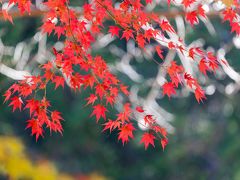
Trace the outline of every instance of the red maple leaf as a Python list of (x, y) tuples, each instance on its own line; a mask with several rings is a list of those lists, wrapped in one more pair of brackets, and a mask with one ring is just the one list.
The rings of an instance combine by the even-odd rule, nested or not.
[(195, 50), (194, 52), (195, 49), (194, 48), (190, 48), (189, 51), (189, 57), (191, 57), (194, 61)]
[(144, 48), (145, 42), (144, 36), (142, 34), (138, 34), (136, 38), (137, 44), (138, 42), (139, 47)]
[(120, 29), (118, 26), (109, 26), (109, 31), (111, 34), (113, 38), (114, 34), (115, 36), (119, 37), (119, 33)]
[(7, 10), (2, 8), (2, 12), (4, 19), (4, 20), (8, 20), (9, 21), (13, 24), (13, 20), (11, 16), (9, 15)]
[(174, 49), (176, 47), (172, 41), (168, 43), (168, 48), (170, 49)]
[(144, 115), (144, 120), (145, 124), (151, 125), (156, 122), (155, 121), (153, 118), (153, 115), (146, 115), (145, 117)]
[(108, 111), (107, 110), (103, 105), (99, 104), (94, 106), (93, 105), (93, 109), (94, 109), (91, 115), (91, 116), (95, 115), (96, 117), (96, 121), (98, 122), (101, 117), (105, 119), (106, 119), (106, 115), (104, 114)]
[(92, 106), (97, 99), (98, 99), (96, 95), (92, 94), (87, 98), (85, 99), (88, 101), (86, 105), (92, 104)]
[(197, 15), (197, 12), (195, 11), (190, 11), (192, 12), (187, 12), (186, 15), (186, 19), (190, 24), (192, 27), (194, 24), (198, 24), (199, 22)]
[(19, 91), (20, 87), (19, 84), (14, 83), (9, 89), (10, 90), (14, 91), (11, 93), (14, 93), (18, 91)]
[(127, 88), (129, 87), (126, 86), (121, 84), (120, 87), (121, 91), (127, 96), (129, 95), (129, 92)]
[(162, 54), (163, 52), (160, 47), (161, 46), (156, 46), (156, 50), (158, 55), (161, 59), (165, 59), (164, 58)]
[(161, 141), (161, 145), (163, 149), (163, 151), (168, 143), (168, 139), (166, 138), (162, 138)]
[(33, 113), (33, 112), (37, 110), (40, 106), (40, 104), (38, 100), (32, 99), (30, 99), (26, 101), (26, 104), (25, 109), (27, 109), (28, 108), (30, 112), (30, 117)]
[(181, 45), (180, 45), (177, 47), (179, 51), (183, 54), (184, 49), (185, 50), (183, 46)]
[(54, 132), (59, 132), (61, 135), (63, 130), (61, 122), (63, 119), (60, 114), (61, 113), (57, 111), (53, 111), (52, 113), (51, 111), (51, 117), (52, 121), (48, 121), (47, 119), (47, 123), (46, 121), (48, 128), (50, 129), (50, 133), (53, 129)]
[(163, 31), (172, 32), (170, 33), (175, 33), (175, 31), (172, 26), (171, 26), (167, 20), (163, 20), (160, 22), (160, 26)]
[(125, 105), (124, 103), (124, 108), (123, 112), (120, 112), (117, 116), (117, 120), (120, 120), (122, 122), (129, 121), (129, 118), (131, 114), (131, 110), (130, 103), (126, 103)]
[(202, 102), (202, 100), (207, 98), (206, 97), (204, 92), (199, 86), (198, 88), (196, 88), (195, 93), (195, 97), (197, 100), (199, 104), (201, 100)]
[(41, 28), (43, 31), (43, 32), (48, 34), (49, 35), (50, 35), (55, 27), (55, 24), (53, 23), (49, 20), (47, 21), (43, 24)]
[(204, 60), (203, 58), (199, 63), (199, 70), (205, 75), (207, 75), (207, 72), (209, 69), (205, 61)]
[(22, 106), (23, 102), (21, 98), (17, 96), (13, 96), (15, 97), (11, 98), (11, 104), (10, 102), (9, 106), (14, 106), (12, 107), (13, 109), (14, 112), (15, 110), (18, 109), (21, 111)]
[(196, 79), (193, 78), (190, 74), (186, 73), (184, 75), (184, 79), (186, 80), (187, 84), (190, 88), (193, 88), (194, 85), (197, 86), (197, 82)]
[(85, 18), (89, 20), (91, 20), (93, 17), (92, 13), (94, 9), (93, 9), (91, 4), (87, 4), (87, 3), (83, 5), (84, 15)]
[(153, 126), (152, 129), (153, 130), (157, 133), (163, 134), (161, 135), (166, 138), (167, 136), (167, 132), (165, 128), (158, 126)]
[(118, 140), (121, 140), (124, 146), (125, 142), (127, 142), (129, 141), (129, 138), (133, 138), (134, 136), (133, 137), (133, 132), (135, 129), (133, 125), (131, 124), (133, 123), (128, 123), (130, 124), (126, 124), (124, 125), (119, 129), (120, 131), (118, 135)]
[(192, 5), (195, 1), (196, 3), (196, 0), (183, 0), (182, 3), (184, 6), (186, 8), (190, 6), (191, 6), (191, 3)]
[(108, 128), (110, 131), (110, 132), (115, 129), (118, 128), (120, 128), (121, 124), (121, 122), (120, 121), (116, 121), (110, 120), (104, 124), (103, 125), (105, 126), (103, 130), (104, 131), (106, 131)]
[(150, 133), (147, 133), (147, 132), (143, 134), (141, 139), (140, 143), (144, 143), (145, 149), (145, 151), (148, 147), (150, 143), (153, 147), (155, 147), (154, 143), (154, 139), (156, 139), (156, 137)]
[(224, 17), (223, 18), (224, 21), (233, 21), (237, 16), (236, 12), (231, 8), (227, 8), (222, 12), (224, 13), (222, 13)]
[(63, 36), (65, 32), (65, 28), (61, 26), (57, 26), (56, 28), (55, 26), (55, 34), (57, 34), (58, 40), (62, 34)]
[(125, 38), (127, 41), (131, 38), (134, 38), (133, 34), (133, 30), (129, 29), (125, 30), (124, 29), (121, 39)]
[(62, 116), (61, 118), (61, 113), (57, 111), (52, 111), (51, 113), (51, 117), (52, 121), (59, 122), (63, 120)]
[(96, 96), (97, 94), (100, 98), (101, 99), (102, 99), (106, 92), (103, 85), (101, 84), (99, 84), (95, 86), (95, 90)]
[(60, 86), (62, 86), (64, 89), (64, 85), (65, 79), (61, 76), (54, 76), (54, 78), (52, 78), (52, 80), (55, 84), (55, 89), (56, 89)]
[(166, 82), (162, 87), (163, 91), (163, 95), (167, 94), (168, 97), (170, 97), (175, 94), (176, 94), (175, 87), (174, 89), (174, 84), (170, 82)]
[(230, 24), (231, 28), (231, 32), (236, 32), (237, 35), (240, 35), (240, 23), (238, 22), (233, 22), (231, 23)]
[(36, 141), (38, 140), (39, 136), (42, 136), (43, 138), (43, 131), (42, 127), (38, 121), (34, 119), (30, 119), (32, 120), (28, 120), (27, 123), (26, 129), (31, 128), (31, 133), (32, 137), (34, 134), (36, 137)]
[(211, 52), (209, 52), (208, 51), (207, 56), (205, 60), (207, 63), (208, 61), (209, 68), (213, 71), (215, 72), (218, 68), (219, 63), (216, 56), (213, 56), (215, 55)]
[(52, 69), (53, 68), (53, 64), (49, 61), (48, 62), (42, 65), (42, 69), (45, 69), (43, 70), (48, 71)]
[(144, 36), (148, 41), (149, 43), (150, 41), (150, 39), (155, 37), (157, 33), (157, 31), (150, 28), (146, 30), (145, 29)]
[(141, 106), (137, 106), (136, 108), (136, 112), (137, 111), (141, 113), (145, 112), (144, 111), (142, 107)]
[(7, 90), (3, 96), (5, 97), (4, 102), (4, 103), (9, 100), (12, 94), (10, 90)]
[(202, 5), (199, 5), (198, 8), (198, 13), (201, 17), (206, 18), (206, 13)]

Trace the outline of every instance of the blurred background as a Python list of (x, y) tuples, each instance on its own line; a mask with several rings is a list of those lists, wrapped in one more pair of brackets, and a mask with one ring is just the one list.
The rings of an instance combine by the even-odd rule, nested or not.
[[(195, 99), (194, 94), (183, 88), (178, 91), (176, 96), (170, 99), (161, 95), (161, 83), (164, 76), (163, 70), (150, 59), (157, 56), (153, 49), (154, 42), (146, 47), (152, 56), (143, 53), (132, 40), (127, 43), (123, 40), (112, 38), (110, 34), (100, 34), (93, 46), (93, 54), (102, 55), (108, 62), (110, 68), (124, 83), (130, 87), (130, 99), (132, 103), (141, 105), (150, 112), (159, 117), (159, 123), (168, 129), (169, 134), (169, 144), (163, 153), (159, 143), (153, 148), (144, 149), (143, 145), (139, 144), (141, 132), (135, 134), (136, 139), (124, 146), (117, 139), (116, 133), (102, 132), (102, 127), (89, 117), (91, 110), (85, 106), (85, 99), (89, 91), (73, 92), (67, 87), (55, 91), (53, 86), (49, 88), (48, 95), (52, 105), (61, 112), (65, 120), (63, 124), (64, 130), (63, 136), (47, 132), (44, 139), (40, 138), (37, 143), (25, 127), (28, 116), (27, 112), (18, 112), (12, 113), (10, 108), (5, 104), (0, 103), (0, 173), (0, 179), (37, 179), (41, 180), (62, 179), (124, 179), (128, 180), (137, 179), (168, 179), (172, 180), (179, 179), (209, 179), (240, 180), (240, 145), (239, 141), (240, 133), (240, 73), (240, 63), (239, 58), (240, 38), (231, 34), (228, 23), (223, 23), (218, 11), (222, 8), (220, 4), (210, 2), (205, 5), (213, 11), (207, 20), (200, 20), (199, 24), (193, 28), (185, 22), (184, 17), (177, 13), (179, 9), (172, 7), (168, 10), (167, 6), (162, 6), (160, 0), (152, 2), (154, 3), (146, 8), (150, 11), (164, 12), (165, 17), (170, 17), (172, 24), (189, 47), (193, 44), (197, 44), (205, 49), (214, 51), (221, 58), (225, 56), (231, 66), (223, 67), (214, 74), (209, 74), (208, 78), (199, 73), (194, 62), (189, 63), (175, 52), (164, 50), (165, 62), (168, 63), (173, 59), (184, 65), (199, 80), (207, 94), (207, 100), (199, 105)], [(63, 46), (62, 39), (58, 40), (53, 34), (49, 38), (38, 30), (41, 25), (41, 1), (36, 0), (36, 13), (31, 16), (14, 16), (14, 25), (0, 18), (0, 94), (4, 95), (5, 91), (14, 81), (16, 73), (22, 74), (26, 73), (37, 74), (39, 65), (53, 58), (51, 47), (61, 50)], [(76, 8), (80, 7), (82, 2), (73, 2), (72, 6)], [(119, 103), (115, 107), (117, 111), (124, 97), (119, 97)], [(114, 113), (109, 112), (108, 118), (114, 118)], [(5, 100), (0, 95), (0, 102)], [(110, 20), (106, 25), (111, 25)]]

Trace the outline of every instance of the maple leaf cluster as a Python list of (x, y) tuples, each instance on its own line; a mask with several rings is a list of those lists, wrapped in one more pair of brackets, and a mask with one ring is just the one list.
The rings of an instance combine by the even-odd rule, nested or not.
[(230, 7), (226, 8), (223, 12), (223, 19), (224, 21), (228, 21), (230, 23), (231, 31), (231, 32), (235, 32), (236, 34), (240, 35), (240, 24), (239, 15), (237, 14), (237, 10), (232, 8), (233, 7)]
[[(17, 82), (10, 87), (4, 95), (6, 101), (10, 101), (13, 111), (25, 109), (29, 109), (30, 120), (27, 120), (27, 128), (31, 128), (32, 134), (36, 136), (36, 140), (44, 134), (44, 129), (61, 133), (63, 132), (62, 123), (63, 119), (59, 111), (53, 110), (47, 97), (47, 93), (48, 84), (54, 84), (55, 88), (64, 87), (66, 84), (75, 91), (88, 88), (93, 92), (86, 99), (86, 104), (92, 106), (92, 114), (89, 116), (94, 116), (97, 122), (103, 119), (103, 131), (109, 130), (111, 132), (115, 130), (119, 131), (118, 138), (124, 144), (134, 137), (133, 133), (136, 129), (134, 125), (135, 119), (133, 115), (134, 110), (143, 115), (144, 125), (149, 130), (143, 134), (140, 143), (143, 143), (146, 149), (150, 145), (155, 146), (155, 140), (159, 140), (163, 150), (168, 142), (166, 130), (158, 124), (154, 116), (146, 112), (140, 107), (132, 109), (131, 104), (126, 102), (122, 111), (118, 114), (115, 120), (108, 119), (106, 114), (111, 110), (107, 109), (107, 105), (113, 106), (116, 102), (119, 93), (129, 96), (127, 86), (123, 85), (109, 70), (105, 60), (100, 56), (91, 56), (92, 44), (95, 40), (98, 34), (104, 32), (104, 21), (108, 19), (114, 20), (115, 24), (106, 28), (110, 34), (126, 41), (134, 40), (141, 49), (145, 52), (145, 46), (151, 42), (160, 42), (166, 44), (165, 48), (158, 43), (155, 47), (156, 52), (160, 59), (164, 60), (163, 49), (175, 50), (179, 52), (183, 55), (189, 57), (198, 65), (200, 72), (207, 76), (207, 72), (215, 72), (218, 68), (221, 60), (217, 59), (213, 52), (207, 52), (198, 47), (194, 47), (188, 48), (180, 38), (175, 41), (167, 38), (167, 34), (177, 36), (177, 34), (172, 26), (167, 19), (160, 19), (156, 13), (146, 11), (145, 6), (140, 0), (122, 0), (119, 6), (115, 6), (113, 1), (109, 0), (93, 0), (90, 4), (86, 3), (83, 5), (82, 18), (78, 18), (79, 11), (69, 7), (69, 0), (48, 0), (43, 3), (49, 10), (44, 13), (42, 29), (43, 33), (54, 34), (59, 38), (64, 37), (64, 49), (60, 52), (53, 48), (53, 52), (55, 56), (54, 60), (41, 66), (42, 72), (40, 75), (27, 77), (25, 80)], [(186, 71), (183, 66), (173, 60), (169, 66), (165, 68), (168, 78), (162, 86), (162, 93), (170, 98), (176, 94), (179, 87), (184, 86), (188, 87), (195, 95), (196, 100), (199, 102), (206, 98), (204, 91), (196, 78)], [(193, 26), (199, 23), (198, 17), (206, 18), (206, 14), (200, 2), (195, 10), (187, 10), (197, 0), (183, 0), (181, 4), (186, 11), (186, 21)], [(232, 31), (239, 35), (240, 33), (240, 28), (237, 11), (238, 7), (236, 4), (232, 7), (228, 7), (223, 10), (224, 21), (229, 21)], [(8, 4), (15, 3), (21, 12), (30, 12), (31, 1), (27, 0), (11, 0)], [(5, 12), (5, 18), (11, 21), (11, 17)], [(146, 5), (152, 3), (152, 0), (145, 0)], [(154, 60), (160, 66), (162, 65), (158, 61)], [(172, 1), (168, 0), (169, 6)]]

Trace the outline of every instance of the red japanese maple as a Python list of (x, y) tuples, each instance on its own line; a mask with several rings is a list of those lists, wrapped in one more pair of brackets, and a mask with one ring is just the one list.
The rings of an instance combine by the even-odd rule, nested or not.
[[(47, 88), (48, 84), (54, 84), (55, 88), (64, 88), (65, 84), (75, 91), (85, 88), (90, 88), (94, 93), (90, 94), (86, 99), (86, 105), (91, 105), (93, 109), (91, 116), (95, 116), (97, 122), (103, 123), (103, 131), (110, 130), (108, 131), (119, 130), (118, 138), (124, 144), (128, 142), (130, 138), (135, 138), (133, 133), (136, 129), (134, 125), (136, 121), (134, 114), (136, 112), (143, 116), (144, 121), (143, 125), (149, 130), (143, 134), (140, 142), (144, 144), (146, 150), (150, 144), (155, 148), (155, 141), (159, 141), (164, 149), (168, 142), (167, 135), (167, 131), (157, 123), (157, 118), (145, 111), (144, 108), (138, 106), (135, 110), (131, 108), (135, 106), (127, 102), (124, 106), (122, 112), (118, 113), (115, 120), (111, 120), (107, 118), (107, 113), (112, 110), (106, 108), (108, 104), (113, 105), (120, 93), (129, 96), (128, 88), (119, 81), (116, 76), (111, 73), (104, 59), (100, 56), (95, 56), (91, 55), (92, 43), (96, 40), (96, 36), (100, 33), (108, 32), (113, 36), (128, 41), (131, 39), (135, 41), (140, 48), (145, 52), (145, 47), (151, 40), (165, 44), (165, 47), (156, 44), (155, 49), (159, 57), (163, 60), (163, 49), (172, 49), (187, 57), (191, 58), (198, 66), (200, 71), (207, 76), (207, 72), (215, 72), (219, 67), (220, 62), (212, 52), (207, 52), (198, 47), (187, 48), (187, 47), (180, 38), (174, 41), (167, 37), (172, 35), (177, 36), (176, 31), (167, 19), (160, 19), (156, 13), (146, 11), (145, 4), (152, 4), (152, 0), (141, 1), (139, 0), (122, 0), (118, 7), (114, 5), (114, 1), (108, 0), (93, 0), (91, 4), (85, 3), (81, 12), (70, 7), (70, 0), (47, 0), (43, 3), (48, 9), (44, 14), (42, 28), (43, 33), (51, 34), (55, 34), (57, 38), (64, 37), (64, 47), (62, 53), (52, 48), (56, 59), (41, 66), (42, 73), (39, 75), (26, 77), (24, 80), (14, 83), (5, 93), (5, 101), (10, 101), (9, 106), (12, 106), (13, 111), (17, 110), (28, 109), (30, 118), (27, 122), (27, 128), (31, 128), (32, 134), (36, 136), (36, 140), (44, 134), (44, 129), (49, 129), (50, 131), (63, 133), (62, 122), (63, 118), (59, 112), (50, 108), (50, 103), (47, 98)], [(206, 98), (204, 91), (196, 78), (195, 78), (181, 65), (174, 61), (167, 67), (163, 67), (170, 78), (162, 86), (163, 95), (170, 97), (176, 94), (176, 90), (182, 86), (188, 87), (195, 95), (197, 101), (200, 102)], [(195, 9), (189, 9), (197, 0), (182, 0), (181, 5), (185, 13), (186, 20), (192, 26), (199, 24), (199, 17), (204, 18), (208, 17), (203, 7), (203, 2), (199, 1)], [(232, 7), (227, 6), (221, 12), (224, 21), (228, 21), (231, 27), (232, 32), (240, 36), (239, 6), (237, 0), (233, 1)], [(31, 0), (10, 0), (8, 5), (12, 4), (16, 5), (21, 13), (31, 13)], [(6, 10), (2, 10), (4, 18), (12, 22), (12, 18)], [(104, 21), (111, 19), (115, 24), (108, 27), (104, 27)], [(36, 99), (34, 95), (39, 92), (43, 92), (42, 99)], [(175, 0), (168, 0), (166, 3), (170, 6)], [(79, 19), (78, 14), (82, 14), (83, 18)], [(159, 62), (153, 59), (155, 63), (161, 66)], [(57, 24), (54, 19), (58, 20)]]

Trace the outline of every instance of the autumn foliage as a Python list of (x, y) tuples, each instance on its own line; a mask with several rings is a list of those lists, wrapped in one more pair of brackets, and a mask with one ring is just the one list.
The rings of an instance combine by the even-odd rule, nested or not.
[[(190, 57), (198, 66), (200, 72), (206, 76), (210, 73), (215, 73), (222, 61), (227, 67), (227, 63), (225, 59), (218, 59), (213, 52), (208, 52), (203, 49), (194, 46), (189, 48), (185, 45), (184, 40), (179, 38), (174, 42), (167, 36), (171, 35), (178, 36), (174, 28), (166, 18), (159, 18), (158, 14), (153, 12), (147, 12), (145, 6), (152, 3), (152, 0), (141, 1), (139, 0), (122, 0), (117, 7), (114, 1), (108, 0), (93, 0), (91, 4), (85, 3), (82, 8), (81, 12), (71, 7), (70, 1), (66, 0), (48, 0), (43, 3), (48, 9), (44, 14), (43, 21), (41, 29), (43, 33), (54, 34), (59, 40), (60, 37), (64, 39), (64, 49), (60, 52), (53, 48), (55, 59), (41, 66), (41, 74), (27, 77), (23, 80), (15, 83), (8, 89), (4, 95), (13, 111), (18, 110), (27, 110), (29, 114), (26, 127), (31, 129), (32, 135), (36, 135), (36, 141), (40, 136), (44, 137), (44, 132), (47, 128), (52, 132), (56, 132), (63, 133), (62, 123), (63, 119), (62, 114), (53, 108), (47, 97), (47, 89), (50, 84), (54, 84), (55, 88), (64, 88), (68, 86), (75, 91), (90, 88), (93, 93), (86, 98), (86, 105), (92, 106), (92, 113), (89, 115), (96, 118), (96, 122), (102, 124), (104, 131), (118, 131), (118, 140), (125, 144), (134, 137), (136, 119), (134, 113), (140, 114), (144, 120), (143, 126), (148, 130), (143, 133), (140, 143), (143, 143), (146, 149), (149, 145), (155, 147), (156, 142), (164, 149), (168, 142), (166, 130), (157, 123), (157, 118), (147, 112), (140, 106), (126, 102), (122, 109), (113, 120), (108, 118), (107, 113), (111, 111), (108, 107), (114, 105), (120, 92), (128, 98), (129, 94), (127, 86), (121, 83), (115, 75), (111, 73), (105, 61), (100, 55), (94, 56), (91, 53), (92, 45), (99, 33), (109, 33), (113, 36), (128, 41), (131, 39), (135, 41), (140, 48), (144, 51), (146, 45), (153, 41), (165, 44), (165, 47), (156, 43), (155, 50), (160, 60), (153, 59), (153, 62), (161, 67), (161, 63), (164, 59), (163, 50), (174, 50), (179, 52), (184, 56)], [(172, 61), (170, 65), (163, 68), (167, 71), (168, 78), (162, 87), (162, 93), (170, 98), (176, 94), (178, 88), (185, 86), (194, 93), (196, 99), (199, 103), (206, 98), (204, 91), (199, 83), (197, 78), (192, 76), (183, 66), (175, 61)], [(208, 17), (200, 0), (195, 9), (190, 9), (191, 6), (196, 3), (196, 0), (182, 0), (181, 7), (184, 11), (186, 21), (193, 27), (199, 23), (199, 17), (204, 18)], [(240, 35), (239, 6), (237, 0), (233, 1), (230, 7), (228, 4), (220, 13), (223, 18), (223, 22), (227, 21), (231, 28), (231, 32)], [(16, 5), (21, 13), (31, 13), (31, 0), (10, 0), (8, 3)], [(14, 22), (7, 11), (3, 10), (3, 14), (5, 18), (12, 22)], [(105, 20), (112, 20), (115, 24), (108, 27), (104, 26)], [(169, 7), (174, 5), (174, 0), (169, 0), (165, 2)], [(79, 12), (83, 17), (78, 19)]]

